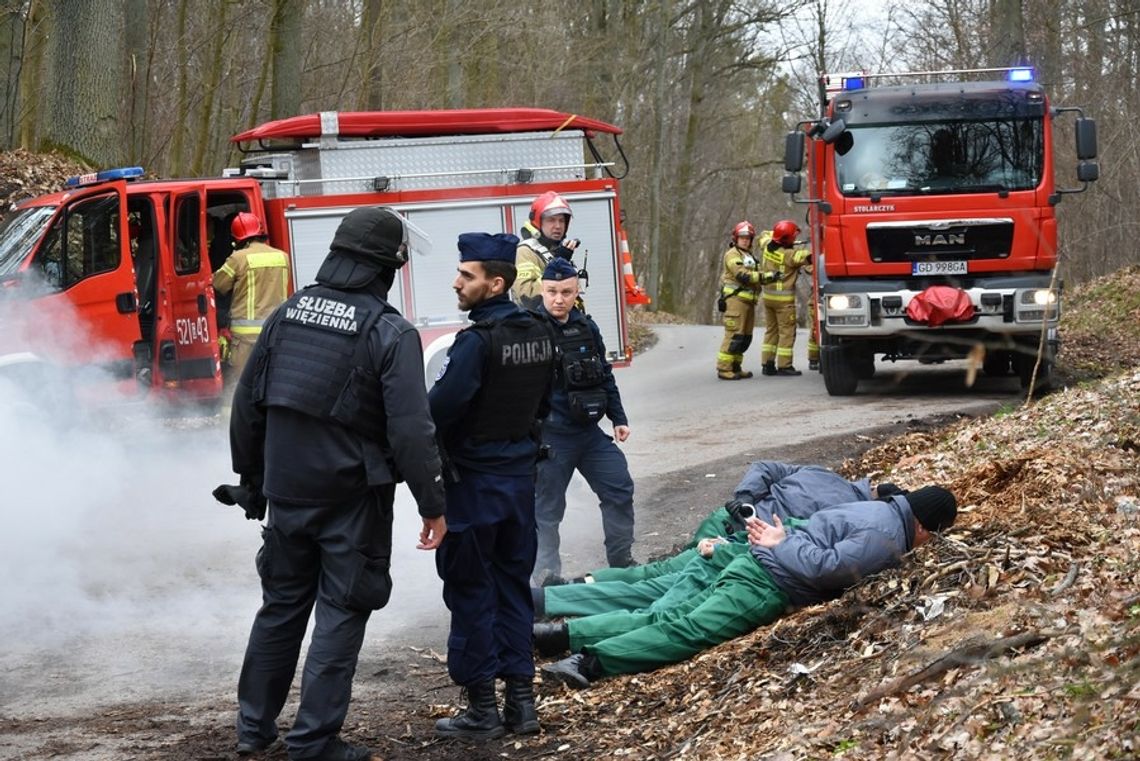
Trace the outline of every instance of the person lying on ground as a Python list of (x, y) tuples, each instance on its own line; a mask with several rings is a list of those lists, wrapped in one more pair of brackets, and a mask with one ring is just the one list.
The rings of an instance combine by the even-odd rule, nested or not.
[(711, 556), (713, 547), (730, 542), (748, 545), (742, 515), (750, 512), (771, 522), (776, 515), (786, 523), (807, 518), (820, 509), (832, 505), (878, 499), (904, 492), (887, 481), (872, 488), (868, 479), (849, 481), (823, 467), (792, 465), (761, 460), (752, 464), (726, 506), (715, 510), (703, 521), (686, 548), (674, 555), (646, 565), (629, 568), (602, 568), (574, 580), (585, 584), (572, 583), (532, 589), (536, 619), (569, 616), (585, 616), (617, 609), (634, 610), (648, 606), (675, 585), (675, 575), (686, 570), (715, 574), (719, 570), (712, 564), (698, 559)]
[[(755, 517), (748, 520), (749, 549), (725, 556), (726, 563), (713, 582), (695, 593), (690, 588), (684, 596), (667, 594), (644, 611), (613, 611), (563, 623), (564, 643), (574, 655), (543, 667), (544, 676), (580, 689), (605, 676), (642, 672), (680, 661), (779, 619), (787, 610), (834, 599), (866, 576), (897, 565), (905, 554), (929, 541), (935, 533), (953, 525), (958, 505), (953, 493), (939, 486), (928, 486), (905, 495), (895, 495), (883, 501), (852, 502), (819, 510), (798, 528), (790, 528), (777, 516), (770, 522)], [(711, 555), (715, 559), (721, 550), (735, 545), (726, 544)]]

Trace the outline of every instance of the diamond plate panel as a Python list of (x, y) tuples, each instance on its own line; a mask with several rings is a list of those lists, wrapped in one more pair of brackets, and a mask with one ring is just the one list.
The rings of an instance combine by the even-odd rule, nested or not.
[[(568, 131), (556, 135), (546, 132), (488, 136), (484, 135), (340, 142), (332, 149), (308, 148), (298, 152), (294, 178), (299, 183), (282, 182), (279, 191), (282, 195), (324, 195), (373, 191), (373, 177), (390, 177), (389, 191), (485, 186), (514, 182), (517, 169), (524, 168), (534, 169), (534, 182), (581, 179), (586, 177), (584, 139), (581, 132)], [(541, 169), (537, 167), (569, 167), (560, 169)]]

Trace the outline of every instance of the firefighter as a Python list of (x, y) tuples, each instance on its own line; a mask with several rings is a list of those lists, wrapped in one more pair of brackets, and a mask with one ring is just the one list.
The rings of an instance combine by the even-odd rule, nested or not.
[[(540, 732), (533, 694), (534, 667), (531, 638), (534, 604), (528, 587), (536, 552), (535, 503), (535, 470), (540, 449), (538, 423), (548, 412), (554, 352), (550, 329), (543, 320), (512, 303), (507, 295), (514, 281), (517, 237), (507, 234), (466, 233), (459, 236), (460, 263), (454, 285), (460, 309), (470, 312), (471, 325), (457, 334), (428, 398), (445, 455), (447, 534), (436, 557), (445, 603), (452, 613), (447, 658), (449, 676), (466, 690), (469, 706), (459, 715), (437, 721), (434, 732), (439, 737), (489, 741), (509, 731), (522, 735)], [(506, 682), (503, 715), (497, 711), (495, 678)]]
[(765, 281), (762, 291), (765, 321), (765, 332), (761, 349), (762, 371), (765, 376), (798, 376), (803, 374), (793, 366), (793, 351), (796, 328), (795, 299), (795, 283), (800, 269), (810, 262), (810, 250), (795, 247), (799, 228), (793, 221), (785, 219), (776, 223), (771, 231), (761, 233), (762, 270), (772, 276)]
[[(542, 429), (542, 439), (552, 455), (538, 464), (536, 514), (538, 531), (538, 552), (532, 576), (538, 584), (561, 575), (559, 526), (566, 511), (566, 489), (576, 469), (600, 499), (607, 564), (614, 568), (634, 566), (631, 550), (634, 538), (634, 485), (625, 456), (614, 442), (625, 442), (631, 433), (600, 331), (592, 319), (574, 307), (578, 292), (578, 271), (569, 261), (555, 257), (543, 271), (543, 307), (539, 310), (548, 320), (555, 334), (555, 379), (550, 414)], [(613, 436), (606, 435), (598, 424), (606, 416), (613, 424)]]
[(214, 290), (221, 294), (232, 294), (229, 318), (229, 336), (223, 335), (223, 353), (229, 365), (231, 382), (240, 377), (260, 333), (265, 319), (288, 297), (289, 281), (289, 263), (285, 253), (266, 244), (267, 233), (261, 218), (249, 212), (236, 214), (230, 226), (235, 249), (213, 276)]
[(363, 761), (372, 757), (368, 749), (346, 743), (339, 736), (349, 705), (353, 677), (370, 613), (386, 605), (391, 589), (389, 566), (396, 481), (406, 480), (422, 517), (418, 548), (436, 549), (446, 531), (441, 465), (423, 382), (422, 348), (418, 332), (386, 300), (397, 270), (407, 262), (411, 245), (408, 224), (390, 208), (362, 207), (351, 211), (339, 225), (314, 285), (297, 292), (270, 316), (234, 392), (230, 430), (232, 465), (245, 487), (261, 497), (261, 517), (268, 499), (268, 519), (257, 561), (264, 600), (254, 620), (238, 686), (237, 753), (247, 755), (267, 749), (277, 738), (276, 719), (287, 697), (312, 609), (315, 615), (295, 721), (285, 740), (290, 758), (324, 761)]
[(553, 191), (547, 191), (534, 200), (531, 206), (529, 216), (529, 227), (538, 230), (536, 234), (521, 241), (516, 254), (517, 278), (511, 290), (516, 301), (525, 309), (537, 309), (542, 303), (542, 274), (547, 264), (556, 257), (570, 260), (579, 244), (578, 239), (565, 240), (572, 216), (572, 211), (567, 201)]
[(758, 292), (762, 284), (778, 278), (779, 272), (763, 273), (751, 252), (755, 235), (755, 227), (749, 221), (742, 221), (733, 228), (731, 245), (724, 255), (721, 292), (718, 301), (718, 309), (723, 312), (723, 321), (725, 333), (717, 358), (717, 377), (723, 380), (739, 380), (753, 377), (753, 373), (742, 370), (743, 357), (752, 340)]

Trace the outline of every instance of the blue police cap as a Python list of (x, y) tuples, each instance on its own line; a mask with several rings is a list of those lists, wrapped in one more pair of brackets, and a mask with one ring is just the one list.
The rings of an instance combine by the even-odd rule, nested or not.
[(514, 263), (519, 240), (515, 235), (503, 233), (494, 234), (484, 233), (461, 233), (458, 238), (458, 245), (461, 262), (496, 260)]
[(569, 260), (559, 257), (554, 257), (547, 265), (542, 275), (542, 280), (546, 280), (559, 281), (578, 276), (578, 270)]

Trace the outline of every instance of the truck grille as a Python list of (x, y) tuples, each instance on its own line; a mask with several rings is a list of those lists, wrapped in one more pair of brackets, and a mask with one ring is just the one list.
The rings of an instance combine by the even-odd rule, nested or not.
[(899, 262), (921, 260), (963, 260), (1007, 258), (1010, 254), (1013, 236), (1013, 219), (968, 219), (870, 223), (867, 227), (867, 240), (871, 262)]

